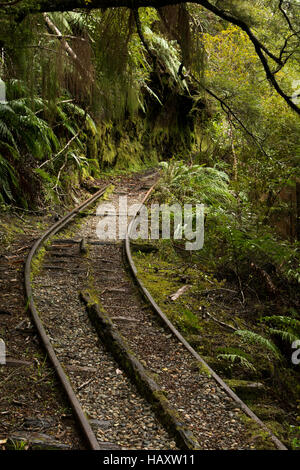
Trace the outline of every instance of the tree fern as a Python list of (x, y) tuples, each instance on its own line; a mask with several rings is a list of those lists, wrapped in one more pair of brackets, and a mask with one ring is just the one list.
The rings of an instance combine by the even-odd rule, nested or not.
[(161, 186), (164, 190), (168, 187), (168, 192), (173, 194), (179, 201), (184, 199), (184, 203), (203, 203), (208, 206), (215, 206), (219, 209), (223, 205), (235, 204), (235, 200), (228, 187), (228, 177), (225, 173), (214, 168), (209, 168), (199, 165), (195, 165), (187, 166), (184, 162), (172, 161), (170, 162), (161, 162), (160, 164), (164, 171), (163, 177), (161, 182)]
[(169, 73), (173, 80), (181, 90), (188, 90), (188, 87), (186, 81), (180, 78), (178, 72), (180, 64), (179, 55), (177, 50), (174, 46), (171, 41), (168, 41), (161, 36), (155, 33), (147, 26), (144, 31), (146, 37), (150, 43), (150, 46), (153, 50), (161, 62), (165, 65), (166, 69)]
[(10, 100), (9, 105), (0, 105), (0, 138), (3, 143), (7, 142), (17, 149), (18, 149), (25, 144), (27, 151), (34, 155), (36, 158), (41, 158), (45, 155), (49, 155), (52, 151), (58, 149), (58, 140), (53, 131), (47, 122), (37, 116), (28, 105), (28, 100), (24, 98)]
[(257, 344), (270, 351), (276, 358), (280, 360), (281, 358), (281, 353), (272, 341), (252, 331), (248, 330), (238, 330), (233, 334), (236, 334), (240, 336), (243, 340), (251, 344)]
[(17, 147), (13, 134), (5, 122), (1, 119), (0, 120), (0, 139), (5, 142), (7, 142), (11, 144), (17, 149)]
[(71, 120), (69, 116), (66, 112), (63, 111), (62, 106), (59, 106), (59, 104), (56, 108), (56, 118), (59, 119), (59, 125), (66, 129), (72, 136), (75, 136), (77, 131), (77, 129), (75, 129), (74, 122), (71, 122)]
[(5, 197), (9, 201), (13, 200), (12, 188), (17, 186), (17, 181), (14, 169), (4, 157), (0, 155), (0, 196), (3, 202)]

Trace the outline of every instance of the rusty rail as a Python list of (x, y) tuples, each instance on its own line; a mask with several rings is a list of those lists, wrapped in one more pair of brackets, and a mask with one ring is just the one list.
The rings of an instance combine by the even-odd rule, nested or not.
[(58, 359), (47, 335), (40, 318), (33, 299), (31, 281), (31, 266), (33, 258), (38, 252), (44, 243), (49, 237), (54, 235), (68, 224), (79, 213), (89, 206), (102, 196), (109, 185), (109, 184), (98, 191), (92, 196), (74, 209), (49, 228), (34, 244), (27, 258), (25, 266), (25, 289), (29, 308), (37, 331), (49, 358), (55, 370), (59, 380), (69, 400), (76, 419), (87, 443), (90, 449), (99, 451), (100, 447), (92, 429), (64, 371)]
[[(204, 365), (209, 371), (211, 375), (221, 387), (237, 404), (244, 412), (247, 415), (252, 419), (268, 434), (278, 450), (288, 450), (286, 447), (255, 414), (234, 392), (224, 381), (204, 360), (193, 348), (188, 342), (180, 333), (159, 307), (151, 295), (138, 276), (137, 270), (132, 257), (130, 246), (130, 236), (134, 220), (133, 218), (129, 225), (124, 242), (125, 254), (131, 272), (135, 281), (143, 295), (149, 303), (154, 311), (163, 321), (165, 325), (169, 328), (172, 333), (194, 357)], [(156, 185), (155, 183), (150, 189), (144, 197), (140, 207), (146, 202)], [(138, 216), (139, 211), (137, 213)]]

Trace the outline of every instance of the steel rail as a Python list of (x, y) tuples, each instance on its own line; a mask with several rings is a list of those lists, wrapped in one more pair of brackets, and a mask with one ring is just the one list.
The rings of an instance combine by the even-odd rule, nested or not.
[(42, 323), (33, 299), (31, 280), (31, 270), (32, 260), (44, 243), (49, 237), (54, 235), (68, 224), (79, 213), (85, 209), (103, 195), (109, 184), (97, 192), (92, 196), (63, 217), (48, 229), (44, 233), (33, 245), (26, 261), (25, 268), (25, 288), (29, 310), (30, 310), (34, 323), (47, 354), (55, 370), (59, 380), (69, 400), (75, 416), (84, 437), (90, 449), (95, 450), (100, 450), (100, 446), (79, 402), (67, 377), (57, 357)]
[[(137, 285), (146, 299), (150, 304), (155, 313), (159, 315), (159, 316), (167, 326), (175, 337), (179, 340), (190, 353), (209, 370), (210, 374), (221, 387), (237, 404), (244, 412), (247, 415), (257, 423), (268, 434), (278, 450), (288, 450), (286, 447), (255, 414), (234, 392), (224, 381), (205, 361), (194, 349), (180, 333), (159, 307), (151, 295), (138, 276), (138, 273), (132, 257), (130, 245), (130, 236), (135, 218), (133, 218), (129, 224), (124, 242), (125, 254), (130, 270)], [(152, 186), (143, 199), (135, 217), (139, 214), (142, 206), (147, 200), (154, 189), (157, 183)]]

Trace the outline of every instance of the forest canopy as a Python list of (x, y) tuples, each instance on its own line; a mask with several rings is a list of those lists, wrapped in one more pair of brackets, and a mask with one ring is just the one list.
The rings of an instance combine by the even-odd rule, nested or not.
[[(279, 0), (269, 2), (229, 1), (221, 2), (217, 1), (197, 0), (188, 3), (202, 6), (220, 18), (241, 28), (247, 35), (252, 43), (264, 69), (267, 78), (279, 94), (283, 97), (290, 107), (300, 114), (300, 110), (295, 101), (280, 85), (275, 76), (291, 57), (296, 54), (299, 44), (299, 1)], [(40, 2), (20, 0), (13, 1), (0, 4), (5, 11), (21, 19), (30, 12), (67, 11), (79, 8), (91, 9), (96, 8), (104, 9), (108, 8), (125, 7), (132, 9), (137, 9), (141, 7), (150, 7), (159, 8), (172, 5), (185, 5), (185, 3), (176, 1), (146, 1), (140, 0), (136, 1), (130, 0), (119, 1), (109, 0), (69, 0), (49, 1), (45, 0)], [(282, 43), (277, 45), (277, 51), (273, 49), (265, 35), (260, 39), (254, 32), (257, 26), (258, 16), (258, 9), (260, 5), (267, 7), (273, 24), (282, 38)], [(276, 65), (275, 70), (268, 64), (268, 58)], [(268, 23), (260, 20), (267, 29)]]
[[(37, 177), (49, 198), (62, 194), (69, 166), (82, 177), (97, 175), (101, 168), (112, 165), (122, 167), (183, 155), (226, 167), (231, 157), (231, 169), (234, 182), (249, 178), (247, 186), (255, 199), (266, 193), (270, 212), (283, 187), (296, 184), (299, 148), (299, 44), (300, 26), (298, 1), (278, 0), (240, 0), (184, 2), (71, 0), (57, 1), (18, 0), (0, 3), (1, 76), (5, 83), (8, 103), (1, 107), (1, 160), (3, 179), (1, 194), (5, 201), (14, 200), (23, 205), (30, 196)], [(17, 192), (21, 185), (24, 197)], [(22, 183), (24, 170), (28, 177)]]
[[(103, 180), (126, 177), (129, 172), (155, 168), (160, 177), (154, 196), (159, 203), (205, 204), (205, 241), (203, 249), (188, 254), (176, 240), (160, 240), (148, 256), (137, 250), (137, 256), (146, 282), (169, 312), (180, 331), (190, 336), (191, 344), (202, 328), (204, 333), (195, 339), (200, 352), (220, 360), (229, 375), (236, 369), (240, 378), (266, 382), (273, 393), (296, 413), (296, 403), (299, 398), (299, 374), (290, 360), (291, 344), (300, 334), (299, 302), (300, 182), (299, 166), (300, 152), (300, 0), (201, 0), (188, 2), (145, 0), (0, 0), (0, 208), (2, 213), (29, 214), (39, 212), (57, 216), (97, 189)], [(226, 320), (229, 343), (220, 349), (224, 334), (207, 336), (207, 328), (216, 315), (205, 316), (216, 307), (221, 319)], [(186, 296), (182, 294), (175, 308), (170, 296), (182, 283), (190, 286)], [(299, 448), (299, 440), (292, 432), (293, 446)], [(216, 350), (212, 352), (212, 344), (216, 339)], [(299, 423), (293, 416), (289, 423)], [(286, 440), (292, 439), (287, 429)]]

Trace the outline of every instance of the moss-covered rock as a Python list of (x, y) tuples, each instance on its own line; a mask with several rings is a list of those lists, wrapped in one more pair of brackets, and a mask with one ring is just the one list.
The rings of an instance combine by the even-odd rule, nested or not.
[(259, 382), (247, 381), (248, 380), (227, 379), (226, 382), (231, 389), (243, 400), (247, 402), (256, 400), (265, 396), (266, 390), (263, 384)]
[(228, 363), (217, 358), (210, 356), (206, 356), (202, 355), (202, 357), (214, 371), (223, 377), (230, 379), (232, 378), (232, 369)]
[(261, 420), (266, 421), (273, 421), (275, 420), (281, 423), (285, 420), (285, 411), (278, 407), (270, 405), (258, 404), (256, 405), (252, 405), (251, 408), (252, 410)]

